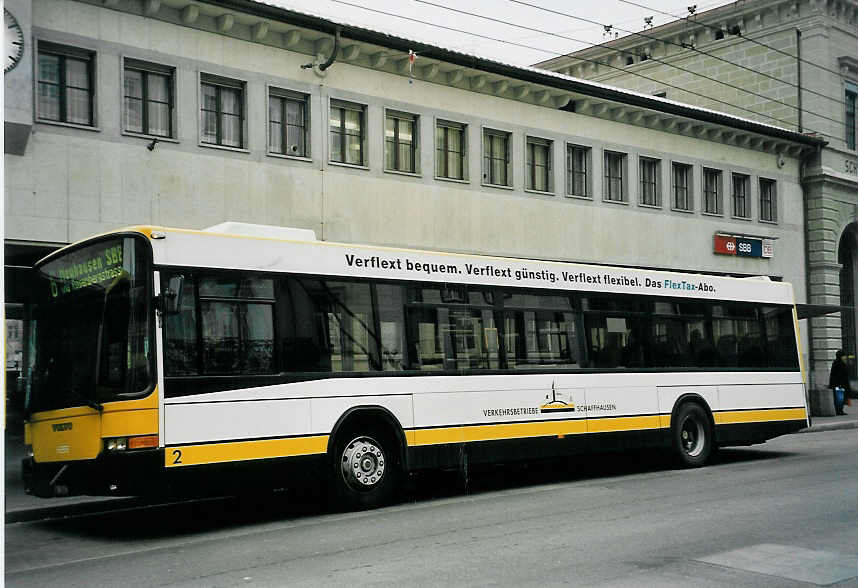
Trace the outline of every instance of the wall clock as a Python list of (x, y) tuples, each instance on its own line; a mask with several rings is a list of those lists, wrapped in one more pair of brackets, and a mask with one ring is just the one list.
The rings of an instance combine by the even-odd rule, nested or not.
[(4, 73), (7, 73), (14, 69), (21, 60), (24, 52), (24, 37), (23, 32), (17, 20), (8, 10), (4, 8), (4, 18), (5, 30), (4, 34), (5, 54), (5, 60)]

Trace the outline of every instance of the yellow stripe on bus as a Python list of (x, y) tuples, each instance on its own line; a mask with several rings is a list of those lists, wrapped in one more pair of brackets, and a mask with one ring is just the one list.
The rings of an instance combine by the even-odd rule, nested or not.
[(587, 433), (586, 420), (573, 420), (483, 425), (458, 426), (428, 429), (418, 429), (414, 431), (413, 437), (408, 440), (409, 444), (415, 446), (492, 440)]
[(413, 430), (413, 436), (408, 437), (408, 444), (413, 446), (521, 438), (551, 436), (558, 436), (599, 432), (651, 429), (661, 428), (661, 419), (658, 415), (648, 416), (611, 418), (599, 419), (585, 419), (541, 422), (461, 426)]
[[(549, 421), (537, 421), (522, 423), (502, 423), (487, 425), (468, 425), (409, 430), (405, 432), (406, 441), (409, 446), (420, 446), (511, 439), (573, 435), (591, 433), (662, 429), (670, 428), (671, 415), (655, 415)], [(282, 439), (229, 442), (171, 447), (165, 449), (165, 467), (173, 467), (320, 454), (326, 453), (330, 435), (311, 436)], [(715, 412), (714, 419), (716, 424), (728, 424), (796, 420), (806, 420), (805, 408), (769, 409)]]
[(661, 428), (661, 419), (659, 415), (651, 415), (653, 416), (623, 417), (603, 419), (588, 419), (588, 432), (605, 432), (635, 430), (650, 429), (657, 429)]
[(805, 408), (793, 408), (791, 409), (767, 409), (740, 411), (731, 411), (715, 412), (714, 419), (716, 424), (728, 424), (779, 421), (798, 420), (806, 420), (807, 414)]
[(327, 452), (329, 435), (318, 435), (317, 436), (264, 440), (244, 441), (170, 447), (165, 448), (165, 467), (173, 467), (218, 463), (319, 454)]

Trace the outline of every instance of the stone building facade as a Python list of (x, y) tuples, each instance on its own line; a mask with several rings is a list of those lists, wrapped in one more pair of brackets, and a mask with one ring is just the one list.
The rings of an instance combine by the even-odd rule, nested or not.
[(856, 276), (856, 223), (858, 219), (858, 156), (856, 149), (855, 101), (858, 94), (858, 3), (853, 0), (760, 0), (729, 4), (536, 65), (546, 69), (751, 118), (823, 139), (827, 145), (801, 161), (801, 178), (807, 226), (807, 252), (795, 262), (805, 264), (810, 304), (853, 307), (809, 320), (811, 387), (824, 389), (834, 352), (841, 347), (855, 355), (858, 312), (855, 308)]
[[(822, 147), (822, 140), (773, 125), (532, 68), (517, 67), (248, 0), (7, 0), (6, 7), (21, 27), (26, 43), (21, 62), (5, 76), (6, 133), (5, 180), (7, 314), (19, 316), (27, 350), (27, 267), (44, 252), (96, 233), (135, 223), (200, 228), (229, 220), (307, 228), (326, 240), (746, 276), (764, 275), (793, 282), (798, 301), (805, 301), (805, 224), (801, 171), (803, 162)], [(715, 236), (747, 237), (769, 242), (771, 257), (744, 257), (714, 254)], [(736, 215), (724, 190), (732, 177), (745, 185), (744, 208)], [(703, 190), (703, 177), (718, 178), (717, 192)], [(684, 174), (685, 187), (675, 184), (676, 173)]]

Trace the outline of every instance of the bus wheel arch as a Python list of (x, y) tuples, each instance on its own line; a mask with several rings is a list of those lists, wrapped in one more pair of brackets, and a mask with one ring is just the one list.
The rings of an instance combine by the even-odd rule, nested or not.
[(682, 467), (699, 467), (705, 465), (716, 449), (717, 443), (714, 422), (711, 409), (703, 398), (695, 394), (687, 394), (682, 396), (676, 401), (671, 415), (670, 444), (675, 455)]
[(352, 408), (342, 415), (333, 428), (328, 445), (328, 462), (329, 486), (332, 502), (337, 508), (358, 509), (376, 508), (392, 500), (400, 488), (406, 467), (405, 437), (401, 426), (395, 416), (381, 406), (363, 406)]

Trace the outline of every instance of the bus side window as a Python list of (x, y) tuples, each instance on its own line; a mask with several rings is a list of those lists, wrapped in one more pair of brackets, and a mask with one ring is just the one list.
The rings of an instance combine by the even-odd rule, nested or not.
[(376, 292), (381, 350), (381, 367), (383, 371), (398, 371), (406, 369), (404, 317), (403, 310), (403, 287), (399, 285), (387, 284), (379, 284), (375, 285)]
[(680, 367), (690, 367), (697, 364), (711, 365), (711, 347), (707, 334), (704, 308), (699, 304), (691, 302), (680, 302), (669, 300), (654, 300), (650, 337), (647, 340), (647, 367), (671, 368)]
[(280, 339), (279, 345), (283, 361), (283, 367), (286, 372), (331, 372), (328, 344), (327, 323), (317, 316), (315, 290), (309, 280), (303, 280), (296, 278), (289, 278), (278, 281), (280, 306), (278, 331)]
[(229, 276), (202, 277), (199, 281), (200, 314), (202, 337), (202, 365), (204, 374), (269, 374), (275, 372), (274, 349), (274, 289), (272, 279), (254, 277), (242, 278), (233, 278)]
[(461, 286), (454, 288), (432, 288), (410, 287), (408, 291), (408, 302), (405, 315), (406, 319), (407, 353), (408, 369), (427, 371), (450, 370), (498, 369), (500, 362), (498, 333), (493, 310), (493, 293), (489, 290)]
[(762, 329), (762, 322), (758, 316), (756, 307), (748, 304), (734, 303), (726, 303), (713, 306), (712, 311), (712, 321), (715, 346), (721, 367), (734, 367), (747, 368), (764, 367), (766, 362)]
[[(194, 277), (186, 273), (182, 282), (181, 304), (176, 312), (166, 313), (164, 320), (164, 363), (166, 376), (175, 376), (194, 375), (199, 373), (197, 337), (197, 325)], [(162, 292), (165, 291), (172, 275), (162, 273)]]
[(375, 331), (370, 284), (366, 283), (331, 281), (323, 281), (321, 285), (321, 292), (325, 299), (325, 312), (321, 315), (327, 320), (328, 334), (330, 343), (332, 371), (339, 372), (367, 372), (379, 369), (378, 352), (378, 338)]
[(619, 367), (645, 367), (644, 343), (647, 335), (645, 327), (647, 322), (644, 317), (636, 316), (613, 316), (596, 313), (585, 313), (584, 318), (585, 333), (592, 367), (614, 368)]
[(574, 317), (571, 313), (546, 310), (508, 310), (504, 309), (504, 337), (507, 361), (509, 368), (562, 367), (577, 367), (577, 341)]
[(791, 307), (780, 307), (766, 306), (762, 308), (765, 322), (767, 357), (767, 367), (778, 368), (798, 369), (798, 357), (796, 353), (796, 342), (793, 316)]
[(379, 369), (378, 341), (373, 314), (370, 284), (365, 283), (338, 281), (290, 278), (281, 282), (282, 304), (280, 337), (285, 372), (367, 372)]

